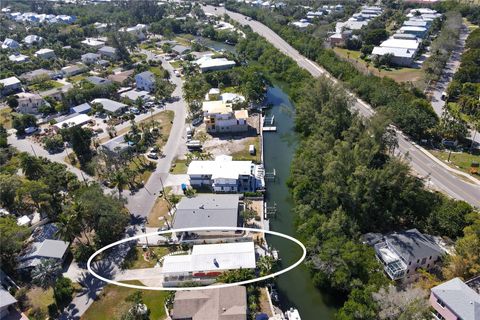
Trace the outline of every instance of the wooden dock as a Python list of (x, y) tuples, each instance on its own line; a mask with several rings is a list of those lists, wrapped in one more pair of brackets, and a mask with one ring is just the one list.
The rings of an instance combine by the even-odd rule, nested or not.
[(264, 126), (263, 128), (263, 132), (275, 132), (277, 131), (277, 127), (275, 126)]

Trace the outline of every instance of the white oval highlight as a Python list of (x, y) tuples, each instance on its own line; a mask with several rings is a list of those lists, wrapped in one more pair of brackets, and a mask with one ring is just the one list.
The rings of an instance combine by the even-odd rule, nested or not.
[[(171, 291), (183, 291), (198, 290), (213, 289), (229, 287), (248, 284), (276, 277), (291, 270), (301, 264), (306, 257), (306, 249), (302, 242), (301, 242), (295, 238), (282, 233), (268, 230), (242, 227), (200, 227), (194, 228), (173, 229), (149, 233), (119, 240), (100, 249), (93, 254), (87, 261), (87, 269), (96, 278), (111, 284), (135, 289), (146, 290)], [(117, 245), (145, 237), (157, 235), (168, 234), (174, 232), (208, 231), (212, 231), (211, 230), (230, 231), (242, 230), (252, 232), (269, 234), (281, 237), (289, 240), (297, 244), (302, 250), (302, 255), (300, 259), (290, 266), (277, 272), (257, 278), (233, 283), (194, 287), (156, 287), (142, 286), (124, 283), (104, 278), (93, 271), (91, 267), (92, 260), (99, 254)]]

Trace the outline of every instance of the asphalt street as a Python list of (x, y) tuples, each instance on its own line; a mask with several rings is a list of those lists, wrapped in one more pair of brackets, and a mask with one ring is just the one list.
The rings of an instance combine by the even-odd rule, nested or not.
[[(410, 161), (411, 168), (425, 179), (428, 186), (433, 189), (439, 190), (454, 198), (463, 200), (477, 207), (480, 207), (480, 182), (474, 182), (473, 178), (459, 171), (455, 172), (447, 166), (438, 160), (426, 150), (411, 141), (400, 132), (398, 135), (398, 146), (396, 153), (403, 156)], [(300, 66), (316, 77), (324, 75), (335, 83), (339, 83), (339, 81), (331, 76), (327, 71), (302, 55), (278, 35), (266, 26), (259, 22), (254, 20), (247, 20), (245, 15), (229, 11), (222, 7), (204, 6), (204, 12), (219, 15), (227, 14), (233, 19), (242, 25), (247, 25), (251, 27), (254, 32), (258, 33), (278, 49), (293, 59)], [(355, 98), (353, 107), (362, 115), (368, 117), (376, 113), (368, 104), (356, 97), (353, 93), (349, 92), (350, 95)]]

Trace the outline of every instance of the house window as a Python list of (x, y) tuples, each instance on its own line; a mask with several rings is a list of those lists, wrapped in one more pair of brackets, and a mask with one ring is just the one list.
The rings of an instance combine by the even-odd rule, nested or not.
[(430, 261), (432, 258), (432, 256), (430, 256), (429, 259)]
[(417, 265), (420, 261), (420, 260), (419, 258), (417, 261)]
[(410, 261), (408, 265), (411, 265), (411, 261)]
[(445, 308), (446, 304), (441, 300), (437, 298), (437, 304), (441, 306), (443, 308)]
[(410, 270), (407, 270), (407, 274), (408, 274)]
[(421, 263), (422, 265), (426, 263), (426, 258), (423, 258)]

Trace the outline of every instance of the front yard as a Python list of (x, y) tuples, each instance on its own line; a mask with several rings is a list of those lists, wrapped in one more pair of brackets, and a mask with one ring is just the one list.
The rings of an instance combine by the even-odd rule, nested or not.
[(162, 196), (163, 197), (158, 197), (153, 207), (148, 216), (148, 222), (146, 226), (149, 227), (154, 227), (158, 228), (164, 226), (165, 222), (164, 218), (165, 219), (169, 219), (167, 220), (171, 221), (171, 217), (168, 212), (169, 212), (169, 205), (166, 199)]
[[(134, 289), (128, 288), (110, 284), (108, 284), (103, 290), (98, 299), (90, 307), (81, 318), (83, 320), (108, 320), (120, 318), (122, 314), (129, 310), (131, 303), (126, 301), (127, 298), (138, 290)], [(144, 303), (145, 303), (150, 311), (150, 320), (162, 320), (166, 318), (164, 306), (165, 301), (169, 293), (166, 291), (146, 290), (142, 290)], [(139, 281), (128, 281), (129, 284), (142, 285)]]
[(470, 169), (472, 162), (480, 163), (480, 152), (477, 151), (475, 154), (463, 152), (452, 152), (450, 156), (450, 162), (447, 162), (450, 151), (446, 150), (429, 150), (432, 154), (446, 163), (450, 166), (454, 168), (469, 174), (474, 177), (480, 180), (480, 175), (474, 175), (470, 174)]

